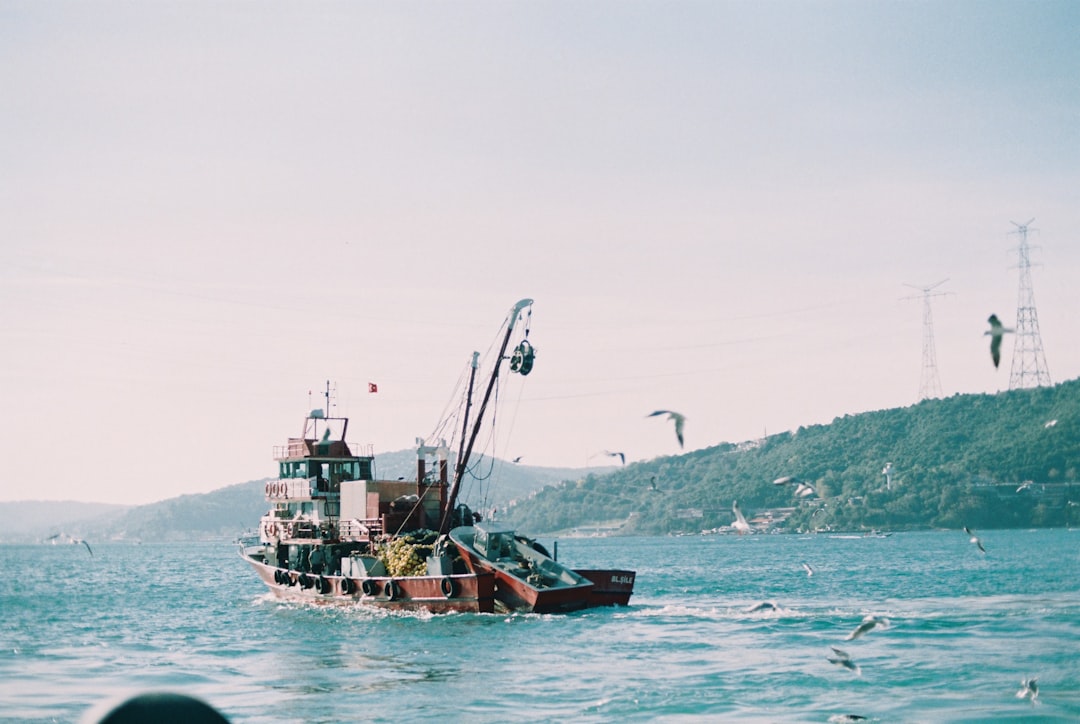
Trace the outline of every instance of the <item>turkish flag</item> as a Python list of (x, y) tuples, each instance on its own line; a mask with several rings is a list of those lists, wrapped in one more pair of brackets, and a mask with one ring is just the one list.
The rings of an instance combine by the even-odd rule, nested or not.
[(368, 386), (369, 392), (370, 393), (377, 393), (378, 389), (377, 384), (369, 382)]

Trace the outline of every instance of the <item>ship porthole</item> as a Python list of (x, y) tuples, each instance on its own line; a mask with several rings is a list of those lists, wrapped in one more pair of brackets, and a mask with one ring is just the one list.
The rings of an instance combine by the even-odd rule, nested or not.
[(399, 591), (397, 583), (392, 579), (386, 581), (383, 588), (383, 593), (386, 598), (393, 600), (397, 598)]
[(440, 583), (441, 590), (445, 598), (451, 598), (455, 596), (457, 592), (456, 582), (451, 577), (443, 577)]
[(377, 588), (376, 584), (373, 580), (369, 579), (364, 579), (361, 586), (362, 591), (365, 595), (369, 596), (373, 596), (376, 594)]

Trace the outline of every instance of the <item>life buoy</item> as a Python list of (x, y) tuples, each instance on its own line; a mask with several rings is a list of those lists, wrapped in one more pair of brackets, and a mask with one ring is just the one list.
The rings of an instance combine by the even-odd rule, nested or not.
[(399, 594), (399, 588), (396, 582), (392, 579), (388, 579), (383, 586), (383, 593), (386, 598), (390, 600), (395, 600)]
[(377, 585), (372, 579), (369, 578), (362, 580), (361, 589), (365, 596), (374, 596), (377, 591)]
[(453, 598), (457, 593), (457, 584), (451, 577), (443, 577), (440, 583), (441, 590), (445, 598)]
[(272, 483), (268, 482), (264, 484), (264, 493), (267, 497), (271, 496)]
[(277, 534), (277, 525), (273, 522), (271, 522), (266, 525), (266, 531), (267, 537), (275, 537)]
[(346, 577), (341, 578), (341, 591), (343, 595), (349, 595), (353, 593), (355, 589), (354, 586), (353, 581)]

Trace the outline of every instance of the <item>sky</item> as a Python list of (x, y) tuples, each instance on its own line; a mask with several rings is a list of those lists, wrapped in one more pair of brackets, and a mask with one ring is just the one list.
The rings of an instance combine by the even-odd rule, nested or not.
[[(0, 500), (66, 500), (142, 504), (277, 474), (271, 449), (296, 436), (329, 380), (335, 389), (333, 413), (351, 416), (350, 439), (384, 452), (406, 449), (435, 430), (474, 351), (488, 351), (514, 302), (533, 298), (529, 338), (538, 351), (534, 371), (502, 390), (495, 454), (537, 466), (610, 466), (604, 451), (621, 451), (630, 463), (828, 422), (839, 416), (918, 403), (923, 362), (923, 288), (940, 283), (930, 304), (942, 396), (1008, 390), (1013, 339), (1006, 337), (1000, 369), (993, 368), (984, 331), (990, 312), (1014, 324), (1018, 302), (1017, 223), (1031, 222), (1032, 278), (1046, 365), (1055, 384), (1080, 375), (1080, 208), (1080, 5), (1070, 2), (310, 2), (71, 2), (0, 0), (0, 433), (7, 444)], [(668, 421), (645, 416), (658, 408), (686, 414), (686, 448), (680, 451)]]

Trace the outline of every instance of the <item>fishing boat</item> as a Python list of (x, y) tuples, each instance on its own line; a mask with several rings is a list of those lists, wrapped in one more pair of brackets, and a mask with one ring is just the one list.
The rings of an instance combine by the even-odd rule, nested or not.
[(272, 507), (260, 520), (258, 544), (243, 547), (241, 553), (276, 597), (322, 603), (359, 603), (380, 608), (439, 612), (494, 612), (494, 575), (475, 574), (448, 555), (436, 555), (437, 534), (430, 529), (437, 526), (446, 501), (448, 451), (445, 446), (417, 445), (417, 481), (381, 480), (375, 476), (374, 456), (370, 448), (360, 449), (346, 440), (349, 418), (327, 416), (322, 408), (308, 413), (302, 435), (275, 449), (274, 456), (279, 466), (279, 477), (265, 483), (264, 496)]
[(417, 439), (417, 473), (414, 481), (378, 479), (372, 447), (347, 442), (349, 418), (327, 415), (332, 403), (327, 382), (326, 409), (313, 409), (305, 418), (302, 435), (273, 450), (279, 477), (265, 483), (264, 494), (271, 507), (259, 522), (258, 541), (241, 546), (241, 554), (276, 597), (324, 603), (353, 603), (389, 609), (487, 613), (496, 611), (561, 612), (597, 606), (626, 605), (632, 593), (635, 573), (621, 570), (572, 570), (562, 565), (539, 544), (513, 532), (481, 527), (481, 516), (457, 500), (488, 405), (505, 361), (512, 372), (525, 376), (532, 370), (535, 356), (526, 325), (523, 339), (507, 354), (517, 323), (533, 301), (525, 298), (514, 305), (506, 321), (506, 330), (474, 422), (469, 420), (480, 353), (473, 353), (463, 411), (462, 434), (452, 480), (449, 447), (443, 439)]

